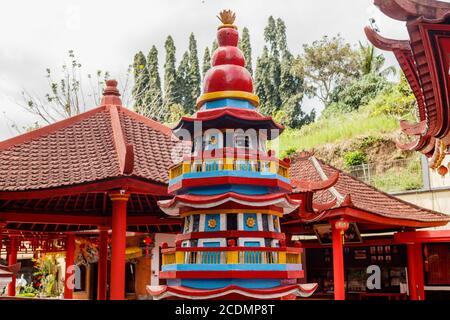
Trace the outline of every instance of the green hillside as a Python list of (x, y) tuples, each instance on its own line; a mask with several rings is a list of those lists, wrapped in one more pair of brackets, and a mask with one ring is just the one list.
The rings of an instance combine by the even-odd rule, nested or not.
[(396, 145), (396, 141), (405, 139), (400, 133), (399, 124), (399, 119), (413, 120), (414, 116), (415, 100), (403, 76), (400, 81), (391, 85), (377, 94), (355, 110), (349, 112), (337, 104), (329, 106), (323, 113), (321, 117), (314, 122), (297, 129), (288, 128), (280, 137), (278, 143), (278, 150), (282, 157), (291, 156), (295, 153), (302, 150), (313, 151), (317, 157), (387, 192), (391, 192), (420, 189), (422, 185), (422, 175), (419, 155), (415, 152), (407, 152), (399, 150)]

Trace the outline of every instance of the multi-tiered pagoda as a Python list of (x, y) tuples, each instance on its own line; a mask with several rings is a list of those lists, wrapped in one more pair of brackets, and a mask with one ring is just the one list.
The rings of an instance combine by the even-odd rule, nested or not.
[(245, 59), (238, 47), (238, 30), (234, 24), (235, 14), (224, 10), (220, 15), (221, 24), (218, 29), (217, 36), (219, 46), (212, 56), (212, 67), (205, 75), (203, 93), (197, 100), (198, 112), (192, 117), (184, 117), (174, 129), (175, 135), (185, 138), (189, 136), (192, 143), (191, 153), (169, 171), (169, 192), (175, 195), (172, 199), (159, 202), (160, 207), (166, 214), (184, 219), (183, 233), (177, 236), (176, 248), (162, 248), (162, 268), (159, 278), (168, 280), (166, 286), (149, 286), (148, 291), (156, 299), (174, 297), (191, 299), (236, 298), (284, 299), (311, 295), (316, 288), (316, 284), (299, 284), (298, 280), (303, 277), (301, 258), (302, 249), (298, 247), (287, 247), (285, 236), (280, 229), (279, 218), (299, 208), (300, 201), (291, 199), (289, 195), (292, 189), (288, 173), (289, 163), (276, 158), (274, 152), (266, 150), (267, 141), (276, 138), (284, 128), (269, 117), (263, 116), (257, 110), (259, 99), (253, 92), (252, 76), (245, 67)]

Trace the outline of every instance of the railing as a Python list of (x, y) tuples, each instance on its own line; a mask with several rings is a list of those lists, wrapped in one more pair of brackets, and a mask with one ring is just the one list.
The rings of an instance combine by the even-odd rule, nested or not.
[(197, 160), (185, 161), (170, 169), (168, 178), (173, 179), (183, 174), (193, 172), (211, 172), (227, 170), (235, 170), (262, 173), (275, 173), (286, 178), (289, 178), (289, 172), (288, 167), (282, 165), (274, 161), (253, 160), (243, 159), (236, 159), (225, 158), (221, 159), (213, 159)]
[(405, 160), (398, 160), (386, 162), (374, 162), (350, 167), (345, 170), (350, 173), (349, 174), (361, 180), (386, 192), (396, 192), (410, 190), (417, 190), (423, 188), (422, 169), (421, 164), (419, 159), (407, 159)]
[(287, 264), (301, 264), (301, 249), (297, 248), (258, 248), (236, 247), (228, 247), (224, 248), (176, 248), (166, 249), (162, 251), (162, 265), (173, 264)]

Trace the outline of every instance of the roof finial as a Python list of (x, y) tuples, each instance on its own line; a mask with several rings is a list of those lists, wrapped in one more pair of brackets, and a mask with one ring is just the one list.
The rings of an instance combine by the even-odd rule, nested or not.
[(122, 102), (120, 98), (120, 94), (118, 88), (117, 90), (117, 86), (118, 82), (116, 80), (112, 79), (110, 80), (106, 80), (106, 87), (104, 90), (101, 105), (122, 105)]
[(218, 27), (218, 29), (225, 28), (227, 27), (237, 29), (237, 28), (234, 24), (234, 23), (236, 16), (234, 12), (230, 10), (222, 10), (217, 17), (222, 23), (222, 25)]

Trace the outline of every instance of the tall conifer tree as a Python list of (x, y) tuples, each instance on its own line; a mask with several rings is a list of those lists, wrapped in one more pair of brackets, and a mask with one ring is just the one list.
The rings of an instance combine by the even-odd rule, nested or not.
[(205, 74), (211, 67), (211, 55), (208, 47), (206, 47), (204, 53), (203, 57), (202, 74), (203, 79), (205, 75)]
[(190, 101), (191, 91), (190, 93), (189, 74), (189, 53), (187, 50), (183, 55), (177, 70), (177, 103), (183, 106), (183, 112), (186, 114), (190, 114), (191, 108), (188, 104)]
[(152, 46), (147, 58), (147, 68), (149, 75), (149, 82), (148, 89), (146, 93), (144, 98), (144, 102), (145, 108), (144, 115), (153, 119), (157, 121), (163, 121), (166, 116), (166, 110), (163, 109), (161, 86), (161, 83), (158, 68), (158, 52), (155, 46)]
[(197, 43), (195, 37), (193, 33), (191, 33), (189, 39), (189, 77), (190, 96), (186, 97), (189, 99), (186, 102), (188, 110), (187, 110), (189, 114), (193, 114), (196, 109), (196, 99), (200, 96), (201, 90), (200, 88), (201, 84), (201, 80), (199, 62), (197, 48)]
[(177, 85), (176, 62), (176, 50), (173, 38), (169, 35), (166, 40), (165, 45), (165, 50), (166, 54), (164, 68), (164, 105), (169, 107), (177, 102)]
[(133, 65), (134, 85), (132, 89), (132, 94), (134, 101), (134, 108), (136, 112), (140, 112), (140, 110), (143, 106), (143, 102), (145, 94), (147, 90), (149, 78), (148, 72), (146, 64), (146, 59), (144, 54), (140, 51), (135, 54), (134, 58)]
[(246, 67), (249, 72), (253, 77), (252, 58), (252, 50), (250, 40), (250, 36), (249, 31), (247, 27), (244, 27), (242, 32), (242, 36), (240, 41), (239, 43), (239, 47), (243, 53), (245, 58), (246, 63)]

